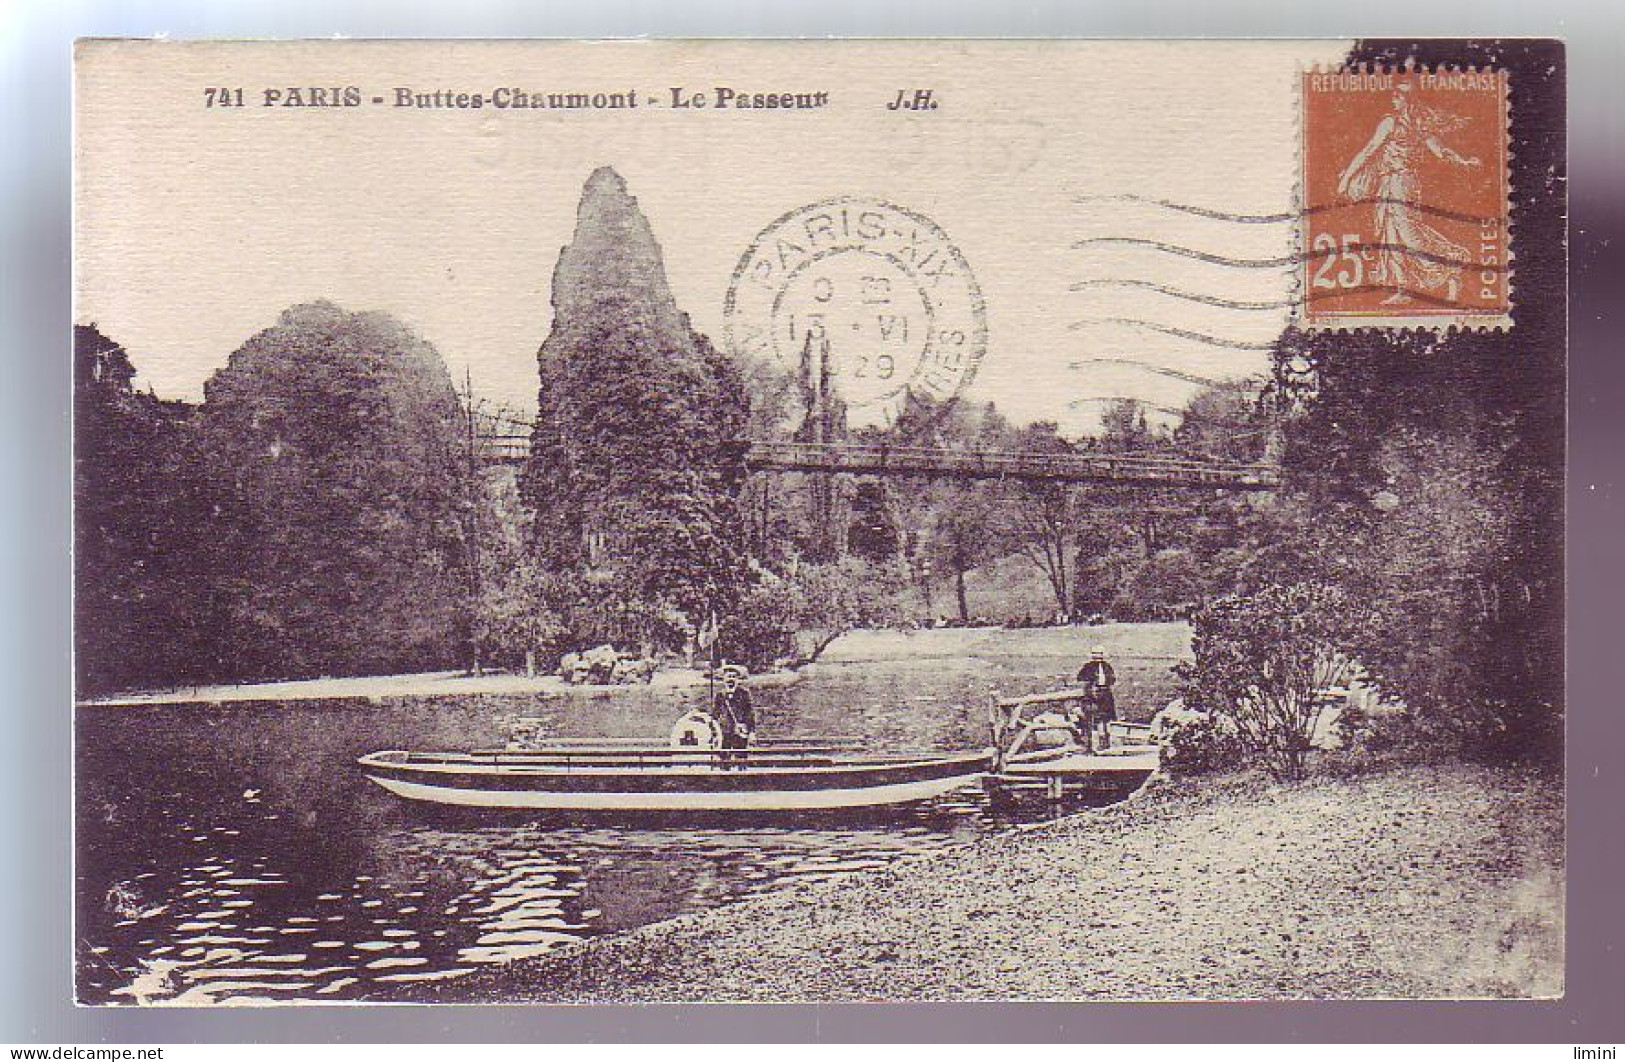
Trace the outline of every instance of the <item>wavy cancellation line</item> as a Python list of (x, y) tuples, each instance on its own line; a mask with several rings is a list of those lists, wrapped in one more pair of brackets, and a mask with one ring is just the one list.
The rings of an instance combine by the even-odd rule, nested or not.
[[(1280, 300), (1254, 301), (1233, 300), (1183, 290), (1149, 281), (1130, 279), (1101, 278), (1080, 281), (1068, 286), (1072, 292), (1098, 286), (1128, 287), (1152, 291), (1183, 300), (1221, 308), (1250, 311), (1288, 309), (1306, 303), (1314, 303), (1364, 294), (1393, 293), (1397, 290), (1390, 285), (1363, 284), (1350, 287), (1339, 286), (1333, 289), (1315, 289), (1305, 296)], [(1420, 289), (1402, 286), (1397, 291), (1411, 300), (1428, 304), (1440, 310), (1459, 308), (1457, 303)]]
[(1403, 206), (1416, 212), (1442, 219), (1475, 224), (1497, 223), (1500, 219), (1456, 212), (1422, 203), (1391, 197), (1370, 197), (1316, 206), (1293, 212), (1251, 214), (1226, 212), (1133, 193), (1107, 195), (1084, 195), (1075, 197), (1074, 202), (1085, 205), (1100, 203), (1135, 203), (1154, 206), (1193, 216), (1242, 224), (1281, 224), (1338, 210), (1382, 204)]
[(1144, 408), (1171, 415), (1190, 421), (1229, 430), (1238, 438), (1253, 435), (1265, 434), (1269, 427), (1205, 415), (1191, 410), (1147, 401), (1139, 397), (1123, 395), (1093, 395), (1068, 400), (1068, 408), (1081, 408), (1086, 406), (1114, 402), (1133, 402)]
[[(1159, 240), (1137, 237), (1104, 236), (1083, 238), (1069, 245), (1074, 249), (1083, 249), (1091, 246), (1106, 245), (1139, 246), (1178, 256), (1230, 267), (1261, 269), (1295, 267), (1306, 262), (1343, 253), (1339, 248), (1331, 248), (1321, 251), (1296, 253), (1278, 257), (1248, 259), (1225, 256)], [(1380, 243), (1360, 244), (1362, 250), (1389, 251), (1416, 259), (1457, 268), (1504, 274), (1510, 268), (1504, 263), (1487, 264), (1465, 259), (1438, 255), (1403, 245)]]
[(1227, 389), (1242, 391), (1251, 390), (1263, 382), (1255, 376), (1228, 379), (1205, 376), (1153, 363), (1131, 356), (1096, 356), (1072, 360), (1067, 368), (1077, 370), (1100, 365), (1111, 365), (1126, 366), (1210, 388)]
[(1270, 351), (1276, 347), (1276, 340), (1257, 342), (1227, 339), (1205, 333), (1135, 318), (1113, 317), (1081, 319), (1068, 326), (1070, 331), (1096, 325), (1119, 325), (1152, 330), (1165, 334), (1223, 348), (1254, 351)]
[(1228, 309), (1254, 311), (1286, 309), (1298, 304), (1298, 300), (1293, 298), (1261, 301), (1236, 300), (1193, 292), (1145, 280), (1129, 279), (1101, 278), (1083, 280), (1070, 285), (1069, 290), (1079, 291), (1094, 287), (1125, 287), (1152, 291), (1183, 300)]

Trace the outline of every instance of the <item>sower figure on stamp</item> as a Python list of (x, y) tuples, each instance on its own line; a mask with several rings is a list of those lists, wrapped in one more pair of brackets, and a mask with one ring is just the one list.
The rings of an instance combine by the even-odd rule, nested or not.
[(1091, 657), (1078, 672), (1077, 681), (1086, 691), (1082, 707), (1084, 729), (1091, 747), (1103, 749), (1109, 747), (1109, 724), (1116, 719), (1114, 694), (1115, 670), (1107, 660), (1104, 647), (1096, 646), (1091, 653)]
[(1462, 268), (1471, 261), (1466, 249), (1453, 242), (1419, 216), (1425, 207), (1419, 171), (1424, 151), (1448, 163), (1467, 168), (1480, 166), (1478, 157), (1465, 157), (1439, 141), (1438, 134), (1459, 127), (1462, 121), (1412, 101), (1408, 84), (1400, 84), (1392, 96), (1393, 112), (1381, 119), (1364, 147), (1350, 161), (1339, 177), (1337, 193), (1357, 202), (1373, 201), (1376, 266), (1371, 275), (1376, 284), (1394, 288), (1383, 304), (1409, 303), (1412, 292), (1442, 292), (1444, 302), (1455, 303), (1459, 300)]
[[(742, 750), (747, 748), (755, 730), (756, 721), (750, 694), (742, 683), (748, 672), (743, 666), (722, 665), (718, 672), (722, 686), (713, 699), (712, 713), (722, 728), (722, 747), (726, 750)], [(725, 755), (724, 760), (734, 760), (740, 757)]]

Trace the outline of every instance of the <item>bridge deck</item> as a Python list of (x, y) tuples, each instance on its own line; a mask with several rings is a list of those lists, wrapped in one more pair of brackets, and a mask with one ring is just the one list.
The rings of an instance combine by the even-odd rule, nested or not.
[[(810, 443), (758, 440), (749, 442), (744, 461), (751, 470), (894, 475), (1063, 482), (1123, 482), (1235, 490), (1272, 490), (1278, 486), (1278, 472), (1269, 465), (1225, 465), (1173, 458), (1092, 453), (1039, 453), (1000, 451), (978, 451), (849, 443)], [(529, 436), (513, 434), (481, 437), (481, 458), (488, 463), (521, 463), (529, 454)]]
[(1158, 483), (1246, 490), (1269, 490), (1277, 486), (1277, 473), (1269, 466), (1226, 466), (1179, 459), (1091, 453), (1037, 453), (1002, 451), (979, 451), (858, 444), (829, 444), (759, 441), (751, 443), (746, 459), (749, 468), (764, 470), (845, 472), (875, 474), (945, 476), (958, 478), (1011, 479), (1072, 482), (1103, 481)]

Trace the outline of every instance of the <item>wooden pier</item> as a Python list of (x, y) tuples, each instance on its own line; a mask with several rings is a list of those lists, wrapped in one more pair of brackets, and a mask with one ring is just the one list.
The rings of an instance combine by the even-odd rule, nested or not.
[(984, 787), (992, 801), (1004, 803), (1030, 802), (1036, 798), (1053, 804), (1094, 795), (1126, 795), (1140, 788), (1159, 768), (1161, 754), (1155, 745), (1125, 747), (1096, 753), (1081, 750), (1063, 751), (1038, 759), (1006, 764), (1003, 770), (984, 776)]
[(993, 804), (1043, 802), (1056, 805), (1071, 800), (1128, 795), (1143, 786), (1160, 767), (1160, 753), (1147, 725), (1113, 722), (1107, 726), (1105, 747), (1094, 748), (1094, 733), (1079, 734), (1066, 709), (1085, 699), (1086, 690), (1069, 689), (1043, 694), (994, 701), (989, 715), (996, 755), (992, 771), (983, 778), (983, 786)]

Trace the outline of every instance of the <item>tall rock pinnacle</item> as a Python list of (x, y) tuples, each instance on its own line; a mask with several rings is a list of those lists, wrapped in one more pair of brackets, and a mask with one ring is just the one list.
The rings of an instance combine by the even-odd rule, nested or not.
[(689, 343), (688, 331), (671, 294), (660, 250), (647, 221), (620, 175), (611, 167), (600, 167), (587, 179), (578, 208), (576, 229), (571, 243), (562, 251), (553, 279), (554, 328), (592, 321), (608, 312), (639, 316), (666, 342)]
[(549, 517), (536, 525), (538, 550), (553, 563), (571, 563), (579, 541), (599, 542), (612, 526), (626, 527), (628, 519), (667, 520), (669, 527), (703, 527), (714, 517), (695, 514), (694, 504), (713, 513), (728, 513), (742, 472), (734, 446), (748, 416), (748, 398), (735, 365), (692, 328), (671, 294), (658, 242), (622, 177), (606, 166), (591, 173), (582, 192), (573, 239), (562, 251), (553, 276), (553, 326), (538, 355), (539, 382), (536, 425), (521, 488), (529, 504)]

